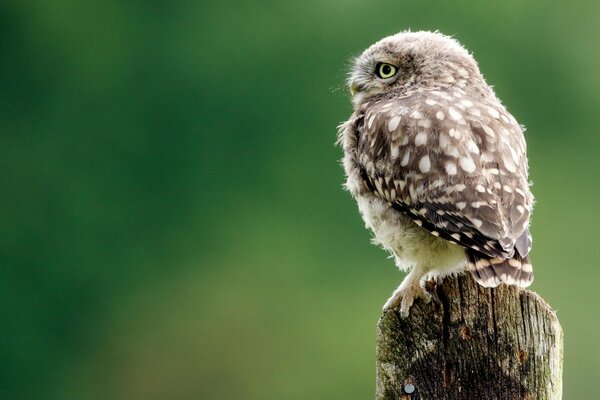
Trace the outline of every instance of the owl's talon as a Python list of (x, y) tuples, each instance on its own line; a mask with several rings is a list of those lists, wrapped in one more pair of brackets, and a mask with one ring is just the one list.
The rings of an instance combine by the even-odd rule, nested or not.
[(396, 308), (400, 305), (400, 314), (402, 318), (408, 317), (410, 309), (413, 304), (415, 299), (420, 298), (426, 303), (430, 303), (432, 298), (431, 294), (427, 292), (425, 288), (418, 281), (414, 281), (410, 275), (409, 275), (395, 291), (385, 304), (383, 308), (384, 311)]
[(421, 299), (427, 304), (431, 303), (432, 299), (432, 295), (424, 288), (422, 288), (422, 293), (420, 296)]

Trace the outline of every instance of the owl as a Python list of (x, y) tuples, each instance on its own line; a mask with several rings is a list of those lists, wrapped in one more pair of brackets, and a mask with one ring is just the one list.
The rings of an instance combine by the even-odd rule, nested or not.
[(354, 60), (348, 79), (354, 112), (338, 129), (338, 142), (343, 148), (344, 156), (342, 162), (347, 177), (345, 186), (355, 199), (366, 225), (373, 233), (373, 241), (391, 253), (397, 266), (408, 274), (386, 303), (384, 309), (399, 307), (401, 316), (406, 317), (415, 298), (421, 298), (427, 302), (432, 298), (423, 285), (426, 280), (468, 270), (476, 281), (484, 287), (495, 287), (503, 283), (525, 287), (532, 283), (533, 273), (529, 258), (532, 242), (529, 228), (533, 199), (528, 178), (528, 164), (523, 129), (502, 104), (484, 78), (471, 54), (455, 39), (436, 32), (402, 32), (375, 43)]

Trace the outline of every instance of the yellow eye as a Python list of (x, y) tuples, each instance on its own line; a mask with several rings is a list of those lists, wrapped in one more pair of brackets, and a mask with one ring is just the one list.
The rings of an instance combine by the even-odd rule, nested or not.
[(397, 72), (397, 67), (393, 65), (386, 63), (378, 63), (376, 67), (376, 74), (379, 78), (383, 79), (387, 79), (393, 77)]

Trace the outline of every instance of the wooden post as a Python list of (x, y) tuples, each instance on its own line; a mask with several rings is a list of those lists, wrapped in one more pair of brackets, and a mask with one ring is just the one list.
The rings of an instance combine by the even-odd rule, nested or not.
[(455, 277), (447, 277), (439, 284), (428, 282), (427, 289), (434, 297), (429, 305), (417, 300), (406, 319), (402, 319), (396, 309), (385, 312), (379, 321), (377, 333), (376, 400), (493, 400), (560, 400), (562, 396), (563, 333), (555, 313), (542, 298), (533, 292), (506, 285), (493, 289), (486, 289), (476, 284), (468, 273)]

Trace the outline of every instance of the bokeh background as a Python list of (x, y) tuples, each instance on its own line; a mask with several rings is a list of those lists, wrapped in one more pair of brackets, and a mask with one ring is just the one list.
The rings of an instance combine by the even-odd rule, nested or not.
[(348, 58), (382, 37), (407, 28), (437, 30), (454, 35), (474, 53), (484, 74), (517, 119), (527, 126), (531, 171), (537, 202), (533, 225), (536, 280), (533, 287), (557, 310), (566, 334), (564, 387), (565, 399), (588, 399), (600, 391), (600, 350), (598, 208), (600, 77), (600, 2), (448, 1), (236, 1), (4, 0), (0, 8), (0, 399), (373, 399), (375, 326), (382, 304), (403, 278), (383, 251), (372, 246), (350, 196), (342, 190), (341, 151), (335, 147), (336, 125), (350, 114), (349, 96), (343, 85)]

